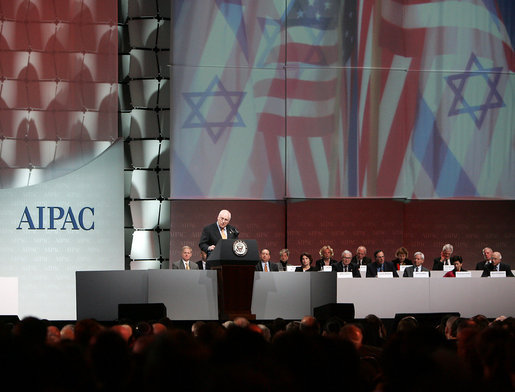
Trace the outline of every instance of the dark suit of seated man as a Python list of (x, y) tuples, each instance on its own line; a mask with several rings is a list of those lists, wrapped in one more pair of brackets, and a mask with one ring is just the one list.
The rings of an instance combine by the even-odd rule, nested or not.
[(374, 254), (375, 260), (373, 263), (367, 264), (366, 277), (377, 277), (378, 272), (392, 272), (393, 277), (399, 278), (395, 267), (393, 263), (385, 260), (384, 252), (381, 250), (377, 250)]
[(260, 260), (256, 265), (256, 271), (267, 272), (278, 272), (279, 268), (277, 264), (272, 262), (270, 262), (270, 251), (267, 249), (262, 249), (260, 256)]
[(220, 239), (236, 239), (239, 234), (238, 230), (233, 226), (229, 225), (231, 218), (231, 213), (227, 210), (222, 210), (218, 213), (217, 222), (204, 227), (201, 236), (199, 243), (200, 250), (209, 255)]
[(352, 255), (351, 251), (346, 250), (342, 252), (342, 260), (335, 265), (333, 267), (333, 271), (340, 272), (352, 272), (353, 279), (354, 278), (360, 278), (361, 276), (359, 268), (356, 264), (351, 263)]
[(502, 258), (502, 256), (500, 252), (493, 252), (492, 257), (492, 263), (488, 263), (485, 267), (481, 276), (482, 277), (489, 277), (491, 271), (506, 271), (506, 276), (509, 277), (514, 277), (514, 276), (509, 265), (501, 262)]
[(422, 265), (424, 261), (424, 254), (421, 252), (416, 252), (414, 255), (414, 262), (413, 266), (409, 266), (405, 268), (403, 275), (403, 277), (412, 277), (414, 276), (414, 272), (428, 272), (430, 277), (430, 271), (426, 268), (422, 266)]
[(483, 257), (484, 259), (476, 264), (476, 270), (483, 270), (487, 264), (489, 264), (492, 262), (491, 257), (492, 257), (493, 251), (491, 248), (487, 247), (484, 247), (482, 251)]
[(367, 250), (365, 246), (362, 245), (357, 248), (356, 253), (353, 257), (351, 261), (351, 263), (358, 265), (356, 266), (366, 265), (372, 263), (372, 260), (368, 257), (366, 256), (367, 252)]
[(445, 244), (442, 249), (440, 257), (435, 258), (433, 262), (433, 265), (432, 270), (444, 270), (444, 265), (452, 265), (450, 259), (453, 252), (453, 246), (450, 244)]

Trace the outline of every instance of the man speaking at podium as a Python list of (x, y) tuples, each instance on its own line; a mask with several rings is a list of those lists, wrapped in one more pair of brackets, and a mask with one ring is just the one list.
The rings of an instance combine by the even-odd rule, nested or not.
[(217, 242), (221, 239), (236, 239), (239, 234), (238, 230), (233, 226), (229, 225), (231, 218), (231, 213), (227, 210), (221, 210), (218, 215), (217, 222), (209, 225), (203, 228), (199, 244), (200, 249), (209, 255), (214, 248)]

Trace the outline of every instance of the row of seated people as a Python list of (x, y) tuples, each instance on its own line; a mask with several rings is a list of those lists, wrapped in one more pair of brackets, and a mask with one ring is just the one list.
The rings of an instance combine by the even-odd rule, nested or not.
[(492, 321), (481, 315), (466, 319), (455, 315), (444, 315), (440, 321), (429, 322), (415, 314), (390, 325), (372, 314), (361, 320), (351, 319), (344, 321), (335, 315), (321, 321), (310, 315), (298, 320), (278, 319), (254, 323), (242, 317), (222, 323), (217, 321), (199, 321), (179, 327), (170, 319), (130, 321), (121, 319), (104, 325), (90, 318), (66, 325), (60, 329), (52, 322), (29, 317), (10, 326), (0, 323), (0, 351), (2, 384), (4, 389), (59, 391), (133, 391), (156, 390), (221, 391), (247, 390), (252, 391), (377, 391), (513, 391), (515, 386), (514, 370), (515, 360), (515, 319), (502, 316)]
[[(324, 245), (319, 252), (321, 257), (313, 265), (313, 258), (311, 254), (304, 252), (300, 254), (300, 266), (294, 268), (296, 272), (331, 271), (352, 273), (352, 277), (361, 277), (360, 266), (366, 266), (366, 277), (376, 277), (379, 272), (392, 272), (393, 277), (398, 277), (398, 271), (403, 270), (403, 277), (413, 277), (415, 272), (427, 272), (430, 276), (430, 270), (423, 265), (426, 256), (421, 252), (415, 252), (413, 261), (408, 258), (408, 251), (403, 246), (396, 251), (396, 259), (386, 262), (384, 251), (378, 250), (374, 252), (374, 262), (366, 256), (366, 247), (359, 246), (354, 257), (349, 250), (343, 250), (340, 261), (334, 260), (334, 250), (328, 245)], [(440, 257), (434, 258), (432, 270), (447, 270), (443, 277), (455, 277), (457, 272), (466, 272), (463, 268), (463, 260), (461, 256), (452, 256), (453, 248), (451, 244), (446, 244), (443, 248)], [(482, 271), (482, 277), (489, 277), (491, 271), (505, 271), (506, 276), (514, 277), (510, 266), (501, 262), (503, 256), (498, 252), (493, 252), (491, 248), (484, 248), (482, 252), (485, 259), (476, 265), (476, 269)], [(289, 253), (288, 249), (281, 249), (280, 254), (280, 260), (277, 264), (270, 261), (270, 253), (268, 249), (262, 249), (259, 261), (256, 267), (256, 271), (288, 271), (288, 263)]]
[[(392, 272), (393, 277), (398, 277), (398, 271), (402, 270), (403, 277), (413, 277), (416, 272), (426, 272), (430, 275), (429, 269), (423, 266), (425, 255), (421, 252), (415, 252), (413, 261), (408, 258), (408, 250), (403, 247), (397, 249), (395, 259), (391, 261), (386, 261), (384, 251), (378, 250), (374, 252), (374, 262), (368, 257), (366, 247), (359, 245), (354, 256), (348, 249), (342, 252), (340, 261), (334, 259), (334, 251), (330, 245), (324, 245), (319, 252), (320, 258), (313, 264), (313, 256), (306, 252), (300, 254), (300, 266), (295, 266), (295, 272), (331, 271), (352, 273), (352, 277), (361, 277), (360, 266), (366, 266), (366, 277), (376, 277), (379, 272)], [(455, 277), (457, 272), (467, 272), (463, 267), (463, 260), (461, 256), (453, 255), (453, 245), (445, 244), (442, 249), (440, 256), (433, 260), (432, 270), (446, 270), (444, 277)], [(506, 277), (514, 277), (510, 265), (502, 263), (502, 256), (500, 252), (494, 252), (490, 247), (485, 247), (482, 251), (484, 259), (476, 264), (476, 270), (482, 271), (482, 277), (488, 277), (492, 271), (505, 271)], [(288, 249), (282, 249), (279, 253), (279, 263), (272, 262), (270, 251), (265, 248), (260, 251), (260, 260), (256, 265), (256, 271), (272, 272), (292, 270), (294, 266), (289, 263), (289, 257), (290, 253)], [(192, 248), (188, 246), (183, 246), (180, 260), (172, 263), (172, 269), (209, 269), (206, 252), (202, 252), (202, 260), (195, 262), (191, 261), (192, 253)]]

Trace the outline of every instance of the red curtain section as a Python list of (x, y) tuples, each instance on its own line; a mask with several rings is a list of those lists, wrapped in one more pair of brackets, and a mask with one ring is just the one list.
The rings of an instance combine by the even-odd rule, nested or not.
[(365, 245), (371, 258), (375, 249), (383, 249), (388, 260), (394, 259), (395, 249), (404, 245), (411, 255), (418, 250), (426, 255), (426, 267), (431, 268), (433, 258), (438, 256), (444, 243), (454, 244), (454, 254), (463, 256), (465, 269), (473, 269), (476, 263), (482, 259), (481, 251), (486, 245), (503, 254), (503, 261), (515, 267), (515, 244), (511, 221), (515, 211), (515, 203), (508, 201), (435, 201), (425, 200), (406, 202), (395, 200), (368, 200), (347, 199), (343, 200), (290, 200), (285, 202), (249, 201), (172, 201), (170, 259), (174, 261), (180, 258), (181, 245), (193, 246), (195, 260), (201, 259), (198, 244), (202, 227), (215, 221), (220, 209), (229, 209), (232, 213), (232, 223), (240, 230), (240, 238), (255, 238), (260, 248), (270, 248), (273, 261), (278, 262), (278, 251), (284, 247), (290, 248), (290, 262), (297, 264), (301, 252), (308, 251), (316, 259), (320, 248), (324, 245), (331, 245), (338, 260), (343, 250), (347, 249), (354, 253), (358, 245)]

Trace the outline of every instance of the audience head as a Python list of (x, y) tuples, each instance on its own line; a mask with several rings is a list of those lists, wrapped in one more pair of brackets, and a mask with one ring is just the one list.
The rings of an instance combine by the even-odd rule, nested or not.
[(250, 323), (248, 319), (244, 317), (236, 317), (233, 321), (234, 325), (238, 327), (245, 328), (249, 327)]
[(73, 324), (66, 324), (66, 325), (62, 327), (60, 332), (61, 336), (61, 340), (74, 340), (75, 336), (75, 325)]
[(397, 326), (396, 331), (399, 332), (410, 331), (415, 329), (418, 328), (418, 322), (415, 317), (411, 316), (406, 316), (400, 320)]
[(301, 319), (300, 326), (300, 331), (312, 335), (316, 335), (320, 334), (320, 325), (316, 318), (312, 316), (305, 316)]
[(357, 324), (348, 323), (343, 326), (340, 330), (339, 335), (342, 338), (351, 342), (355, 347), (358, 351), (361, 348), (363, 340), (363, 333), (361, 328)]
[(128, 324), (119, 324), (111, 327), (111, 331), (112, 330), (117, 333), (123, 338), (125, 342), (129, 342), (129, 341), (133, 334), (133, 330), (131, 326)]
[(47, 335), (46, 340), (47, 344), (51, 344), (50, 345), (59, 343), (61, 339), (61, 336), (60, 331), (56, 326), (50, 325), (48, 326), (47, 327)]

